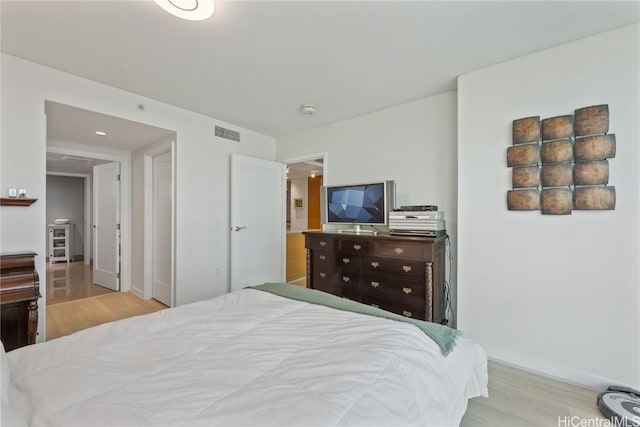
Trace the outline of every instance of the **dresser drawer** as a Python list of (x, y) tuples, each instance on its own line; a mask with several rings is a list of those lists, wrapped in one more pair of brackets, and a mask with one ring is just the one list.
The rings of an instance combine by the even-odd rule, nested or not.
[(388, 273), (396, 275), (400, 278), (411, 278), (417, 280), (422, 280), (425, 276), (425, 269), (426, 265), (423, 261), (408, 260), (404, 260), (392, 258), (374, 257), (363, 257), (361, 264), (363, 272), (368, 273)]
[(338, 277), (334, 280), (338, 283), (343, 286), (348, 286), (354, 290), (358, 291), (359, 283), (359, 274), (356, 272), (340, 271), (337, 276)]
[(391, 300), (383, 300), (378, 297), (367, 294), (361, 294), (361, 302), (365, 304), (407, 317), (423, 320), (431, 320), (429, 319), (425, 319), (425, 305), (414, 305), (407, 302)]
[(392, 257), (405, 259), (432, 260), (432, 250), (431, 252), (432, 245), (426, 245), (421, 243), (390, 241), (381, 241), (377, 243), (376, 255), (387, 257)]
[(334, 284), (323, 284), (316, 287), (314, 283), (313, 289), (314, 289), (352, 300), (359, 300), (359, 294), (356, 287), (350, 284), (346, 285)]
[(366, 254), (364, 255), (373, 253), (374, 247), (374, 243), (370, 241), (365, 240), (351, 239), (341, 239), (338, 244), (338, 248), (340, 252), (347, 252), (361, 255)]
[(336, 282), (338, 272), (333, 268), (324, 269), (316, 267), (315, 266), (312, 274), (313, 278), (313, 287), (316, 288), (331, 286)]
[(312, 259), (313, 265), (315, 270), (323, 270), (332, 269), (335, 264), (335, 252), (329, 252), (314, 250), (312, 253)]
[(336, 240), (330, 236), (306, 236), (305, 242), (305, 246), (307, 249), (318, 250), (334, 251), (336, 248)]
[(425, 298), (425, 283), (412, 280), (404, 280), (378, 275), (372, 275), (362, 274), (360, 280), (360, 291), (374, 296), (378, 296), (383, 299), (390, 298), (398, 300), (405, 300), (411, 304), (419, 305), (424, 304)]
[(340, 253), (336, 255), (335, 263), (336, 267), (342, 271), (360, 271), (360, 257), (354, 254), (344, 253)]

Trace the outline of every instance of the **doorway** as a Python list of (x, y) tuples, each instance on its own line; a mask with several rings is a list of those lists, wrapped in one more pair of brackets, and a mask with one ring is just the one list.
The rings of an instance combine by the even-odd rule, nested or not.
[[(120, 192), (118, 198), (120, 207), (115, 225), (119, 241), (114, 248), (107, 248), (107, 252), (114, 253), (114, 259), (120, 259), (110, 271), (118, 276), (115, 288), (141, 299), (151, 299), (151, 292), (146, 290), (145, 246), (146, 219), (145, 204), (146, 193), (144, 167), (146, 154), (162, 144), (169, 144), (169, 168), (172, 180), (174, 172), (176, 132), (47, 100), (45, 106), (47, 129), (47, 171), (56, 174), (85, 174), (85, 203), (88, 207), (84, 228), (91, 227), (88, 231), (80, 232), (84, 253), (69, 263), (69, 277), (72, 282), (75, 276), (93, 286), (96, 277), (93, 270), (96, 253), (92, 216), (96, 210), (92, 203), (96, 198), (92, 189), (94, 182), (93, 167), (110, 163), (119, 165), (119, 171), (116, 175)], [(61, 289), (54, 292), (66, 296), (66, 280), (50, 277), (40, 283), (45, 302), (46, 324), (51, 321), (47, 307), (54, 282), (58, 281)], [(175, 237), (173, 218), (176, 212), (172, 205), (169, 216), (171, 229), (165, 234), (170, 236), (169, 250), (172, 254)], [(171, 277), (168, 283), (173, 292), (174, 256), (163, 265), (171, 271)], [(173, 182), (168, 190), (170, 203), (174, 203), (175, 198)], [(83, 271), (73, 272), (79, 264), (91, 269), (91, 273)], [(66, 269), (65, 263), (54, 263), (57, 270)], [(86, 297), (96, 297), (95, 287), (92, 292), (85, 292)], [(65, 219), (65, 215), (56, 214), (54, 219)]]
[[(91, 166), (101, 162), (95, 159), (65, 156), (47, 153), (48, 169), (46, 187), (46, 207), (48, 247), (46, 270), (47, 280), (47, 292), (46, 305), (52, 305), (105, 294), (113, 291), (94, 284), (92, 268), (91, 231), (91, 209), (92, 191)], [(62, 168), (59, 163), (72, 162), (73, 166)], [(61, 172), (60, 169), (75, 170), (75, 172)]]
[(317, 230), (322, 228), (320, 217), (320, 191), (325, 178), (325, 154), (317, 154), (285, 161), (287, 168), (286, 225), (287, 229), (286, 246), (286, 282), (306, 287), (306, 252), (303, 232), (309, 230)]

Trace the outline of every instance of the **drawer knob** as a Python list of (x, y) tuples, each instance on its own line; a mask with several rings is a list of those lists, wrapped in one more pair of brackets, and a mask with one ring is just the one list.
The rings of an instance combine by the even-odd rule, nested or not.
[(357, 244), (354, 244), (353, 247), (356, 251), (359, 251), (361, 249), (361, 245)]
[(346, 283), (350, 281), (350, 277), (346, 276), (344, 276), (343, 275), (342, 280)]
[(373, 281), (372, 280), (371, 285), (374, 288), (380, 287), (379, 282)]
[(403, 265), (402, 269), (406, 272), (410, 272), (412, 269), (412, 267), (407, 265)]
[(412, 293), (412, 289), (410, 288), (404, 287), (403, 290), (404, 293), (408, 295), (408, 294)]
[(319, 256), (320, 260), (324, 260), (322, 261), (326, 260), (326, 256), (325, 255), (321, 255)]
[(321, 278), (325, 278), (326, 277), (326, 273), (322, 272), (320, 272), (319, 275)]
[(399, 255), (403, 253), (404, 251), (404, 249), (402, 248), (398, 248), (398, 247), (394, 249), (394, 252)]
[(350, 259), (348, 258), (343, 258), (342, 260), (344, 264), (348, 264), (350, 261)]
[(412, 312), (408, 311), (404, 310), (406, 311), (403, 311), (403, 315), (407, 317), (412, 317)]
[(375, 308), (379, 308), (379, 305), (377, 304), (371, 304), (371, 306)]
[(373, 261), (372, 260), (371, 265), (373, 268), (377, 268), (379, 266), (379, 262), (375, 261)]
[(324, 247), (326, 246), (326, 242), (325, 241), (321, 241), (319, 242), (320, 246)]

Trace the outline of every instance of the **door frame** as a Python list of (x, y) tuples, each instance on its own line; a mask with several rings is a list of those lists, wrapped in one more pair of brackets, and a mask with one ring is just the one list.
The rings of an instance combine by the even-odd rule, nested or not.
[[(276, 160), (287, 165), (297, 163), (302, 163), (308, 161), (315, 160), (319, 158), (323, 159), (322, 171), (323, 173), (323, 181), (324, 185), (327, 185), (328, 157), (327, 152), (316, 153), (288, 158), (280, 160)], [(284, 192), (285, 204), (286, 202), (286, 183), (285, 185)], [(286, 211), (285, 215), (284, 228), (286, 234)], [(286, 244), (285, 247), (286, 250)]]
[(176, 273), (175, 262), (176, 223), (175, 219), (176, 215), (176, 146), (175, 137), (169, 141), (157, 145), (149, 149), (144, 152), (144, 282), (143, 299), (147, 300), (152, 298), (153, 281), (153, 207), (153, 157), (169, 152), (171, 153), (171, 254), (171, 299), (170, 306), (174, 308), (176, 299), (175, 296), (175, 277)]
[[(327, 185), (328, 156), (326, 152), (316, 153), (277, 160), (288, 166), (289, 164), (300, 163), (321, 158), (323, 159), (322, 171), (323, 175), (323, 181), (324, 185)], [(286, 194), (287, 190), (286, 177), (285, 179), (284, 192), (283, 197), (285, 205), (285, 209), (283, 221), (283, 232), (285, 236), (283, 248), (284, 252), (283, 258), (284, 264), (283, 268), (285, 279), (287, 274), (286, 267), (286, 257), (287, 243), (286, 239), (287, 227), (286, 218), (288, 206), (286, 206)]]
[(112, 150), (108, 153), (90, 150), (89, 146), (78, 147), (51, 145), (47, 145), (47, 152), (90, 158), (112, 162), (120, 162), (120, 181), (120, 222), (121, 226), (120, 235), (120, 246), (121, 250), (120, 259), (121, 265), (120, 292), (128, 292), (131, 287), (131, 208), (130, 204), (131, 184), (131, 155), (128, 151)]
[(92, 250), (91, 242), (92, 242), (91, 216), (92, 206), (91, 208), (92, 192), (92, 179), (90, 174), (47, 171), (47, 176), (60, 176), (84, 178), (84, 217), (83, 250), (83, 265), (90, 265)]

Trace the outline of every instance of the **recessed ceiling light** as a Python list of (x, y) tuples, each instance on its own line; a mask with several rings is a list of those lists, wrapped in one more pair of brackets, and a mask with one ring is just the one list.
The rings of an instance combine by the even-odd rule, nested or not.
[(105, 137), (107, 134), (106, 132), (102, 131), (95, 131), (95, 134), (99, 136)]
[(214, 8), (214, 4), (213, 0), (154, 0), (159, 6), (167, 12), (183, 19), (196, 21), (208, 19), (213, 14)]

